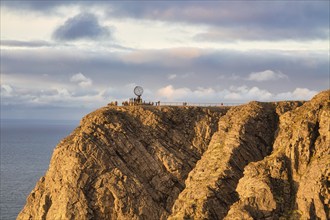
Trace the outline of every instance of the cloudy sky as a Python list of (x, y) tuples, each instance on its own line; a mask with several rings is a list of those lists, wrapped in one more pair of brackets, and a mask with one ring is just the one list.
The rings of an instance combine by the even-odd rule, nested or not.
[(329, 1), (155, 1), (1, 1), (1, 118), (79, 119), (85, 114), (114, 100), (122, 101), (133, 96), (133, 88), (137, 85), (143, 86), (145, 90), (143, 98), (149, 101), (182, 101), (200, 103), (242, 103), (254, 100), (264, 101), (281, 100), (308, 100), (318, 92), (329, 88)]

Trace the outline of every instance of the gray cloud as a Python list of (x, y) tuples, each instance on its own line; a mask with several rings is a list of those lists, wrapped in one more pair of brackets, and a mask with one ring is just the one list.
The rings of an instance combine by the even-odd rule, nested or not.
[[(151, 89), (158, 88), (168, 81), (169, 75), (177, 75), (171, 82), (172, 86), (194, 88), (200, 86), (204, 87), (217, 86), (227, 88), (228, 84), (237, 85), (243, 84), (250, 86), (258, 85), (271, 91), (277, 91), (309, 86), (309, 88), (315, 90), (326, 89), (328, 85), (329, 62), (327, 53), (310, 53), (294, 51), (290, 53), (278, 51), (250, 51), (246, 52), (215, 50), (196, 50), (193, 57), (183, 56), (177, 51), (187, 51), (183, 54), (189, 54), (192, 50), (188, 48), (161, 50), (135, 51), (129, 52), (110, 52), (99, 54), (88, 53), (87, 51), (72, 48), (64, 49), (60, 52), (46, 48), (42, 50), (2, 50), (1, 59), (1, 72), (10, 75), (20, 74), (19, 78), (29, 78), (33, 76), (37, 79), (44, 74), (48, 74), (51, 80), (60, 83), (75, 74), (81, 72), (91, 77), (95, 86), (109, 86), (124, 85), (130, 83), (142, 84)], [(262, 72), (269, 69), (282, 72), (288, 76), (288, 80), (270, 81), (263, 81), (262, 85), (257, 82), (246, 80), (251, 72)], [(134, 60), (136, 56), (140, 60)]]
[(247, 79), (248, 80), (260, 82), (272, 80), (288, 79), (288, 76), (287, 76), (281, 72), (278, 72), (270, 70), (266, 70), (261, 72), (256, 72), (250, 73)]
[(28, 41), (10, 40), (1, 40), (1, 44), (2, 46), (15, 47), (29, 47), (33, 48), (42, 47), (49, 47), (54, 46), (54, 44), (50, 42), (40, 40), (36, 41)]
[(68, 6), (77, 5), (86, 8), (91, 6), (98, 7), (107, 12), (109, 18), (127, 18), (156, 20), (180, 23), (201, 24), (211, 26), (211, 30), (205, 33), (201, 33), (197, 38), (204, 40), (217, 40), (222, 39), (218, 31), (212, 30), (227, 30), (227, 37), (223, 40), (234, 39), (262, 39), (266, 40), (301, 39), (329, 39), (329, 1), (232, 1), (205, 1), (201, 2), (195, 1), (128, 1), (57, 1), (26, 1), (5, 1), (4, 6), (16, 9), (34, 10), (39, 12), (49, 13), (56, 10), (60, 6)]
[(303, 41), (323, 39), (327, 39), (329, 34), (328, 30), (320, 28), (319, 29), (315, 28), (312, 29), (308, 28), (303, 28), (293, 29), (289, 30), (284, 28), (278, 27), (273, 27), (268, 29), (264, 27), (256, 27), (252, 28), (245, 26), (239, 26), (234, 28), (232, 27), (221, 28), (213, 27), (210, 28), (205, 32), (200, 33), (194, 36), (194, 40), (200, 41), (223, 42), (229, 42), (246, 40), (251, 41), (258, 41), (262, 40), (273, 41), (288, 40)]
[(107, 27), (102, 26), (100, 25), (96, 16), (92, 14), (88, 13), (82, 13), (68, 19), (64, 24), (56, 29), (53, 34), (53, 38), (59, 40), (65, 41), (69, 41), (81, 39), (93, 39), (98, 38), (105, 37), (110, 35), (110, 32)]
[[(132, 89), (137, 83), (145, 88), (144, 98), (149, 99), (157, 98), (185, 100), (195, 102), (203, 101), (216, 102), (221, 98), (227, 100), (274, 99), (298, 99), (312, 96), (315, 92), (328, 88), (329, 72), (328, 51), (277, 51), (257, 50), (253, 51), (217, 50), (190, 48), (177, 48), (157, 50), (135, 50), (102, 41), (102, 49), (92, 48), (79, 49), (79, 42), (65, 43), (81, 39), (97, 39), (111, 35), (110, 30), (102, 24), (94, 14), (83, 13), (69, 19), (53, 33), (54, 42), (6, 40), (1, 41), (2, 46), (7, 46), (1, 49), (1, 107), (6, 117), (16, 117), (20, 115), (39, 117), (43, 115), (47, 118), (55, 112), (68, 118), (76, 113), (81, 117), (83, 111), (103, 105), (112, 99), (126, 99), (132, 96)], [(173, 23), (177, 26), (189, 24), (203, 27), (201, 33), (195, 36), (195, 40), (208, 41), (247, 40), (252, 41), (264, 40), (269, 41), (285, 40), (304, 41), (329, 38), (329, 1), (251, 1), (247, 2), (227, 1), (139, 1), (135, 2), (113, 1), (27, 1), (2, 1), (0, 6), (9, 7), (13, 10), (25, 10), (24, 13), (39, 13), (56, 16), (63, 16), (61, 8), (73, 6), (80, 11), (99, 10), (109, 19), (132, 18), (136, 20), (155, 20)], [(261, 77), (272, 80), (257, 81)], [(268, 70), (275, 71), (271, 74)]]
[[(196, 2), (188, 2), (184, 1), (176, 2), (139, 2), (135, 4), (127, 3), (119, 3), (114, 5), (115, 9), (111, 11), (110, 15), (139, 18), (144, 19), (158, 20), (174, 22), (182, 22), (194, 24), (204, 24), (209, 25), (211, 30), (214, 29), (226, 30), (229, 36), (221, 40), (236, 39), (258, 39), (274, 40), (289, 39), (329, 39), (329, 34), (328, 30), (329, 24), (329, 2), (290, 1), (249, 1), (245, 2), (239, 1), (230, 2), (226, 1)], [(209, 40), (212, 33), (205, 33), (203, 37), (207, 34)], [(217, 31), (218, 38), (220, 33)]]
[[(2, 0), (1, 5), (5, 7), (14, 8), (20, 10), (30, 10), (37, 11), (45, 13), (48, 13), (52, 11), (61, 6), (70, 6), (75, 4), (79, 1), (62, 0), (58, 0), (54, 1), (50, 0), (50, 1), (45, 0), (39, 1), (41, 0), (23, 0), (21, 1), (3, 1)], [(89, 1), (82, 1), (80, 2), (86, 3)]]
[[(112, 100), (122, 100), (133, 96), (132, 90), (136, 84), (143, 86), (147, 92), (142, 97), (148, 100), (203, 102), (238, 102), (256, 99), (260, 100), (283, 99), (305, 99), (319, 91), (328, 88), (329, 63), (326, 52), (322, 53), (267, 51), (250, 51), (246, 52), (215, 50), (208, 50), (185, 48), (170, 49), (121, 52), (110, 52), (98, 54), (89, 53), (83, 50), (75, 48), (68, 48), (58, 51), (48, 48), (36, 49), (3, 49), (1, 55), (1, 71), (2, 75), (1, 96), (1, 102), (2, 116), (7, 118), (28, 117), (33, 114), (35, 118), (46, 117), (58, 117), (58, 110), (62, 112), (61, 116), (68, 118), (74, 117), (79, 118), (93, 109), (105, 105)], [(285, 80), (256, 82), (252, 80), (245, 80), (253, 73), (262, 73), (269, 69), (281, 71), (289, 77)], [(86, 86), (79, 86), (80, 81), (86, 82), (93, 81)], [(172, 80), (168, 80), (169, 75), (176, 75)], [(190, 53), (194, 56), (181, 56)], [(270, 75), (266, 74), (266, 79)]]

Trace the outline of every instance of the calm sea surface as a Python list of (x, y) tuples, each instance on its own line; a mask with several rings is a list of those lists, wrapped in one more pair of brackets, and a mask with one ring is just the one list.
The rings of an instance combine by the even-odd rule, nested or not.
[(1, 119), (1, 132), (0, 167), (1, 171), (0, 176), (0, 220), (7, 220), (15, 219), (23, 207), (30, 192), (35, 187), (36, 183), (45, 173), (48, 168), (51, 156), (54, 149), (61, 139), (69, 135), (74, 128), (78, 126), (78, 121), (71, 121), (19, 120), (5, 120)]

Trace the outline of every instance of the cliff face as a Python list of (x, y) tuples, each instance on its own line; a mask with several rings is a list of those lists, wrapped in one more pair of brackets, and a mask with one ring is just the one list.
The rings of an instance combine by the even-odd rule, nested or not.
[(132, 219), (162, 219), (169, 215), (172, 206), (179, 193), (186, 187), (184, 182), (188, 175), (207, 148), (212, 135), (217, 129), (219, 118), (227, 112), (227, 108), (167, 107), (108, 107), (97, 110), (83, 118), (79, 127), (68, 137), (59, 144), (54, 151), (48, 172), (39, 182), (29, 197), (26, 205), (17, 219)]
[(296, 219), (330, 219), (329, 209), (330, 203), (330, 123), (329, 90), (318, 95), (301, 107), (286, 113), (280, 117), (279, 128), (271, 155), (258, 162), (250, 163), (245, 169), (243, 178), (239, 180), (239, 183), (236, 189), (240, 199), (231, 208), (226, 219), (277, 219), (281, 217)]
[(238, 200), (238, 195), (235, 190), (239, 179), (242, 177), (244, 168), (249, 162), (260, 160), (264, 158), (271, 151), (278, 119), (273, 105), (253, 102), (247, 105), (232, 108), (225, 116), (220, 119), (218, 132), (215, 133), (208, 148), (189, 175), (187, 180), (185, 189), (181, 192), (173, 207), (173, 212), (170, 219), (180, 219), (194, 217), (198, 219), (222, 219), (226, 214), (231, 204)]
[(60, 142), (54, 151), (48, 171), (28, 197), (26, 204), (17, 219), (224, 219), (277, 219), (282, 217), (297, 219), (329, 219), (330, 151), (329, 118), (329, 91), (325, 91), (307, 103), (295, 102), (265, 103), (252, 102), (246, 105), (229, 108), (169, 107), (107, 107), (99, 109), (83, 118), (78, 128), (69, 136)]

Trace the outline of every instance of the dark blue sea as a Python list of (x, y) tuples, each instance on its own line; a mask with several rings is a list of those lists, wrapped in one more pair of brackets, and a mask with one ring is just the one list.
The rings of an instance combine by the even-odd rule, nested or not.
[(78, 124), (78, 121), (59, 121), (33, 120), (17, 120), (1, 119), (1, 137), (0, 160), (0, 166), (1, 170), (0, 177), (0, 220), (7, 220), (15, 219), (23, 207), (29, 194), (35, 186), (37, 181), (43, 176), (48, 168), (51, 156), (54, 149), (61, 139), (69, 135)]

